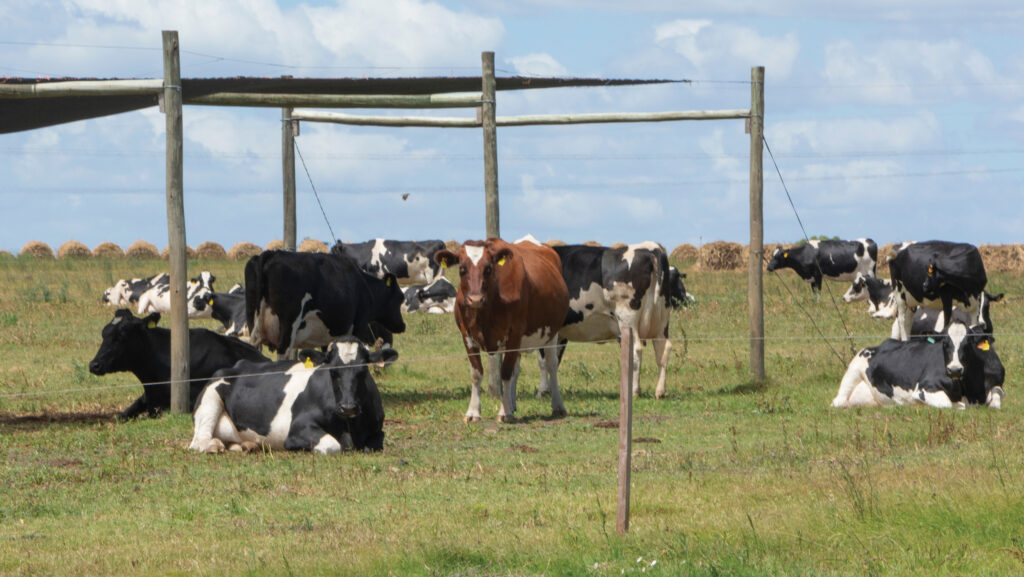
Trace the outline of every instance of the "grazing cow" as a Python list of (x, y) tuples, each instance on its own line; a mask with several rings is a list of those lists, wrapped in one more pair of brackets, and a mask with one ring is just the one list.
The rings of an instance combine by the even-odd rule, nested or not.
[(192, 307), (202, 316), (208, 316), (222, 323), (225, 330), (224, 334), (230, 336), (248, 336), (249, 328), (246, 322), (245, 294), (205, 292), (192, 297)]
[(684, 308), (697, 301), (693, 295), (688, 293), (683, 281), (687, 277), (686, 273), (682, 273), (674, 266), (669, 267), (668, 283), (669, 305), (673, 308)]
[[(144, 393), (120, 415), (122, 419), (131, 419), (146, 411), (152, 416), (170, 407), (170, 330), (156, 326), (160, 318), (160, 313), (154, 313), (144, 318), (135, 317), (127, 308), (115, 311), (114, 319), (103, 328), (100, 348), (89, 364), (90, 373), (100, 376), (115, 372), (132, 372), (144, 386)], [(219, 369), (230, 367), (239, 360), (268, 361), (259, 351), (236, 338), (224, 336), (203, 328), (191, 328), (189, 334), (190, 404), (194, 402), (206, 381)]]
[(256, 346), (266, 345), (282, 357), (293, 358), (298, 349), (325, 346), (338, 337), (354, 334), (365, 339), (372, 330), (371, 321), (377, 321), (382, 328), (394, 333), (404, 332), (405, 326), (400, 309), (404, 296), (394, 275), (388, 273), (382, 280), (362, 271), (351, 257), (343, 254), (299, 253), (280, 251), (266, 251), (249, 259), (245, 267), (246, 321), (250, 329), (250, 341)]
[[(945, 326), (945, 319), (943, 311), (925, 307), (918, 307), (914, 314), (914, 318), (911, 330), (911, 336), (926, 335), (942, 332)], [(990, 303), (1001, 301), (1005, 294), (1000, 293), (995, 296), (984, 290), (981, 296), (980, 317), (986, 326), (991, 326)], [(970, 325), (973, 321), (968, 313), (955, 305), (952, 309), (952, 320), (961, 322)], [(899, 329), (898, 322), (894, 321), (891, 338), (898, 339)]]
[(122, 307), (126, 307), (133, 303), (137, 303), (141, 295), (152, 287), (155, 286), (169, 283), (169, 273), (160, 273), (149, 278), (143, 279), (136, 278), (129, 280), (121, 279), (115, 285), (104, 292), (103, 301), (110, 306)]
[[(471, 367), (471, 397), (465, 418), (467, 422), (480, 420), (480, 385), (483, 375), (481, 351), (490, 355), (489, 390), (493, 395), (503, 395), (497, 421), (505, 423), (514, 419), (518, 365), (521, 349), (548, 347), (549, 353), (542, 373), (547, 377), (551, 391), (552, 416), (559, 417), (567, 415), (558, 388), (557, 379), (558, 361), (554, 349), (558, 341), (558, 331), (567, 315), (569, 299), (568, 291), (562, 278), (560, 260), (556, 252), (549, 247), (531, 242), (509, 243), (493, 237), (485, 241), (467, 241), (456, 254), (447, 250), (439, 250), (433, 258), (443, 267), (459, 264), (460, 284), (457, 292), (454, 316), (463, 338)], [(501, 352), (500, 370), (497, 356)]]
[(893, 318), (896, 314), (896, 304), (891, 281), (887, 279), (882, 279), (858, 274), (851, 286), (842, 298), (847, 303), (865, 300), (869, 302), (869, 312), (873, 318)]
[(943, 309), (946, 325), (951, 321), (951, 311), (954, 301), (962, 303), (972, 322), (983, 322), (988, 333), (992, 332), (991, 322), (980, 317), (980, 306), (987, 279), (981, 256), (977, 248), (971, 244), (940, 241), (928, 241), (910, 244), (899, 251), (890, 261), (890, 275), (896, 296), (898, 336), (902, 341), (910, 338), (913, 321), (912, 307), (921, 306)]
[(445, 249), (445, 243), (439, 240), (417, 241), (401, 241), (378, 238), (370, 241), (359, 243), (345, 243), (337, 242), (331, 252), (340, 252), (348, 255), (354, 259), (362, 269), (380, 278), (389, 273), (395, 275), (399, 281), (428, 284), (436, 278), (440, 268), (432, 258), (437, 251)]
[(438, 276), (433, 283), (425, 285), (415, 285), (404, 288), (405, 301), (402, 306), (402, 313), (413, 313), (420, 311), (435, 314), (452, 313), (454, 309), (457, 290), (455, 286), (443, 276)]
[(810, 282), (813, 292), (821, 291), (822, 277), (839, 282), (852, 282), (858, 274), (876, 277), (877, 246), (873, 240), (864, 238), (853, 241), (829, 240), (811, 240), (806, 243), (787, 248), (781, 247), (776, 249), (767, 267), (767, 272), (783, 268), (791, 268), (803, 279)]
[[(678, 273), (674, 283), (665, 250), (657, 243), (646, 242), (615, 248), (573, 245), (553, 247), (561, 260), (561, 271), (570, 295), (569, 310), (559, 334), (559, 358), (563, 354), (567, 341), (583, 342), (616, 340), (623, 328), (630, 327), (634, 335), (633, 358), (633, 395), (640, 395), (639, 375), (644, 341), (653, 339), (656, 362), (660, 371), (654, 396), (661, 398), (665, 396), (666, 369), (671, 346), (668, 336), (670, 312), (674, 300), (686, 302), (685, 288)], [(542, 379), (540, 394), (546, 392)]]
[(916, 337), (908, 341), (889, 339), (878, 346), (862, 349), (851, 362), (841, 382), (838, 393), (832, 403), (833, 407), (878, 406), (924, 404), (939, 408), (965, 408), (968, 403), (1000, 408), (1004, 393), (1002, 387), (1005, 377), (1005, 370), (994, 348), (994, 338), (984, 332), (982, 325), (969, 327), (958, 320), (949, 325), (947, 333), (926, 337)]
[(326, 354), (303, 351), (311, 356), (307, 362), (257, 362), (241, 361), (231, 368), (218, 371), (203, 391), (193, 413), (194, 436), (188, 448), (205, 453), (220, 453), (227, 449), (249, 451), (263, 446), (277, 450), (303, 450), (326, 454), (337, 453), (344, 449), (382, 451), (384, 414), (380, 393), (369, 369), (371, 363), (392, 364), (399, 354), (391, 348), (372, 353), (354, 337), (344, 337), (329, 345)]

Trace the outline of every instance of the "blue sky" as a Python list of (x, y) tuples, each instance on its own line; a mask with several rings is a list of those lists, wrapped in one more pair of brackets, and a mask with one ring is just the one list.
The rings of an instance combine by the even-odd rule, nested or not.
[[(146, 0), (38, 0), (0, 5), (0, 75), (161, 78), (160, 30), (179, 30), (183, 77), (262, 76), (393, 76), (479, 75), (481, 51), (495, 51), (498, 74), (691, 79), (693, 84), (498, 93), (498, 115), (749, 108), (750, 67), (766, 66), (766, 136), (809, 236), (872, 237), (880, 243), (933, 238), (990, 244), (1022, 241), (1024, 165), (1024, 6), (1012, 0), (823, 2), (810, 0), (701, 2), (584, 0), (522, 1), (323, 0), (310, 2), (243, 0), (161, 2)], [(502, 236), (604, 242), (655, 240), (667, 245), (748, 240), (748, 139), (741, 120), (699, 122), (503, 128), (498, 131)], [(164, 118), (156, 109), (0, 136), (3, 214), (0, 249), (16, 252), (31, 239), (57, 246), (66, 241), (167, 244), (164, 186)], [(336, 237), (356, 241), (377, 237), (471, 239), (484, 235), (482, 136), (478, 129), (377, 128), (305, 123), (297, 141)], [(266, 243), (281, 236), (280, 110), (189, 106), (184, 110), (187, 243)], [(791, 243), (803, 235), (769, 156), (765, 154), (765, 240)], [(301, 163), (297, 169), (299, 238), (331, 238)], [(471, 115), (472, 110), (357, 111), (353, 113)]]

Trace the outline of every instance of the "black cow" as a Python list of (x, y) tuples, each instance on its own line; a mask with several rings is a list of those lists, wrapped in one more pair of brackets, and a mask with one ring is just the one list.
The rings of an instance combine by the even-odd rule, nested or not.
[(455, 286), (443, 276), (438, 276), (433, 283), (409, 286), (404, 289), (405, 301), (402, 306), (402, 311), (410, 313), (421, 311), (436, 314), (450, 313), (454, 311), (455, 301), (457, 290)]
[(775, 250), (767, 267), (767, 272), (783, 268), (791, 268), (803, 279), (810, 282), (813, 291), (820, 291), (823, 277), (834, 281), (845, 282), (852, 282), (858, 274), (876, 277), (877, 246), (872, 239), (859, 239), (854, 241), (830, 240), (811, 240), (806, 243), (791, 247), (780, 247)]
[(373, 240), (360, 243), (343, 243), (339, 241), (332, 248), (332, 252), (346, 254), (354, 259), (362, 269), (380, 278), (389, 273), (394, 275), (401, 281), (426, 284), (432, 283), (439, 273), (440, 268), (433, 258), (435, 252), (446, 249), (445, 242), (438, 240), (416, 241), (401, 241), (378, 238)]
[(906, 245), (890, 261), (890, 275), (896, 296), (898, 336), (902, 341), (910, 338), (913, 319), (910, 307), (923, 306), (942, 309), (947, 323), (951, 320), (951, 312), (954, 301), (962, 303), (973, 322), (985, 323), (986, 332), (992, 333), (991, 321), (980, 318), (980, 306), (987, 279), (981, 256), (977, 248), (971, 244), (940, 241), (927, 241)]
[(194, 436), (188, 448), (205, 453), (219, 453), (226, 449), (249, 451), (263, 446), (278, 450), (306, 450), (328, 455), (346, 449), (377, 451), (382, 450), (384, 414), (380, 393), (368, 367), (372, 363), (392, 364), (399, 354), (392, 348), (371, 352), (354, 337), (346, 337), (331, 344), (325, 353), (303, 351), (302, 355), (312, 355), (307, 362), (239, 362), (232, 368), (219, 371), (204, 389), (193, 414)]
[(923, 404), (939, 408), (964, 407), (969, 403), (999, 408), (1004, 395), (1002, 387), (1005, 377), (1005, 370), (994, 348), (994, 337), (985, 333), (981, 325), (970, 327), (956, 320), (949, 325), (948, 332), (928, 337), (916, 337), (908, 341), (889, 339), (878, 346), (862, 349), (851, 362), (841, 382), (838, 393), (831, 404), (835, 407), (872, 406)]
[(869, 305), (869, 312), (873, 318), (893, 318), (896, 314), (896, 306), (892, 283), (889, 279), (882, 279), (858, 274), (851, 286), (842, 298), (847, 303), (868, 299)]
[[(661, 398), (665, 396), (666, 368), (672, 343), (667, 339), (673, 299), (686, 301), (685, 288), (677, 276), (678, 285), (672, 282), (666, 251), (658, 244), (652, 241), (615, 248), (569, 245), (552, 247), (561, 259), (563, 277), (569, 290), (570, 305), (564, 325), (559, 331), (559, 361), (568, 341), (583, 342), (607, 341), (617, 339), (623, 327), (631, 327), (634, 335), (634, 395), (640, 395), (639, 378), (643, 341), (653, 340), (656, 362), (660, 371), (654, 396)], [(542, 377), (539, 393), (545, 393), (545, 382)], [(545, 352), (538, 353), (543, 361)]]
[[(89, 365), (90, 372), (100, 376), (115, 372), (132, 372), (144, 386), (144, 393), (120, 415), (125, 419), (131, 419), (145, 412), (154, 417), (159, 411), (170, 407), (170, 330), (156, 326), (160, 318), (160, 313), (154, 313), (144, 318), (136, 317), (126, 308), (115, 311), (114, 319), (103, 328), (100, 348)], [(239, 360), (264, 361), (269, 360), (254, 348), (236, 338), (224, 336), (203, 328), (191, 328), (189, 332), (190, 403), (194, 403), (206, 380), (220, 369), (230, 367)]]
[(203, 316), (208, 312), (210, 317), (220, 322), (225, 330), (224, 334), (230, 336), (246, 336), (250, 333), (246, 320), (246, 308), (244, 292), (240, 293), (224, 293), (208, 292), (194, 297), (192, 301), (192, 308)]
[(353, 259), (343, 254), (299, 253), (280, 251), (266, 251), (251, 258), (245, 266), (246, 321), (250, 329), (250, 342), (258, 347), (264, 344), (281, 356), (293, 358), (298, 349), (325, 346), (338, 337), (354, 334), (366, 339), (374, 332), (369, 324), (374, 321), (392, 333), (403, 333), (406, 327), (399, 310), (405, 299), (394, 275), (388, 274), (382, 280), (361, 270)]

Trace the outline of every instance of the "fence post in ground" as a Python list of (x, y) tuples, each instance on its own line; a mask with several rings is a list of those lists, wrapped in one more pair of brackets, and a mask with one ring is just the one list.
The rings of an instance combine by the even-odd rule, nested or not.
[(171, 411), (175, 413), (187, 413), (191, 411), (189, 395), (189, 339), (186, 295), (187, 285), (186, 239), (183, 197), (183, 134), (179, 44), (177, 31), (162, 31), (162, 38), (164, 57), (164, 79), (163, 102), (166, 121), (166, 198), (169, 244), (171, 328)]
[(631, 468), (632, 394), (633, 386), (632, 379), (634, 366), (633, 357), (633, 342), (634, 336), (630, 327), (624, 327), (620, 335), (620, 402), (618, 460), (618, 481), (616, 530), (622, 536), (629, 530), (629, 520)]
[(293, 109), (285, 106), (282, 110), (282, 145), (283, 177), (283, 238), (284, 250), (295, 251), (296, 247), (297, 228), (296, 223), (296, 192), (295, 169), (295, 154), (294, 139), (298, 122), (291, 119)]
[(500, 238), (498, 183), (498, 166), (496, 136), (496, 84), (494, 68), (494, 52), (482, 52), (482, 88), (481, 117), (483, 132), (485, 182), (486, 238)]
[(762, 382), (766, 379), (765, 360), (762, 259), (763, 259), (763, 173), (762, 169), (763, 149), (764, 67), (753, 67), (751, 71), (751, 106), (749, 119), (750, 145), (750, 235), (748, 281), (748, 301), (750, 332), (750, 376), (754, 382)]

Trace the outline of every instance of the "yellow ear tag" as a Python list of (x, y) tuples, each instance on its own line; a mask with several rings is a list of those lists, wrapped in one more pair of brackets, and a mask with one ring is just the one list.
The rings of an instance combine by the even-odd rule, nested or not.
[(929, 265), (927, 272), (928, 277), (929, 276), (933, 276), (934, 272), (934, 265)]
[(497, 261), (498, 266), (504, 266), (505, 262), (505, 258), (504, 256)]
[(446, 259), (442, 259), (440, 263), (441, 268), (446, 269), (448, 266), (448, 260)]
[(307, 357), (305, 361), (304, 366), (305, 368), (310, 369), (314, 367), (314, 363), (312, 362), (311, 358)]
[(208, 305), (211, 306), (213, 306), (214, 302), (214, 299), (212, 298), (211, 297), (208, 301)]
[(980, 350), (985, 351), (989, 351), (990, 349), (990, 344), (988, 340), (986, 339), (987, 340), (983, 340), (978, 344), (977, 348)]
[(147, 328), (152, 329), (156, 327), (157, 326), (156, 322), (152, 321), (149, 321), (147, 324)]
[(386, 280), (386, 286), (389, 287), (391, 286), (391, 277), (387, 277)]
[(784, 252), (783, 255), (784, 258), (788, 258), (788, 252)]

